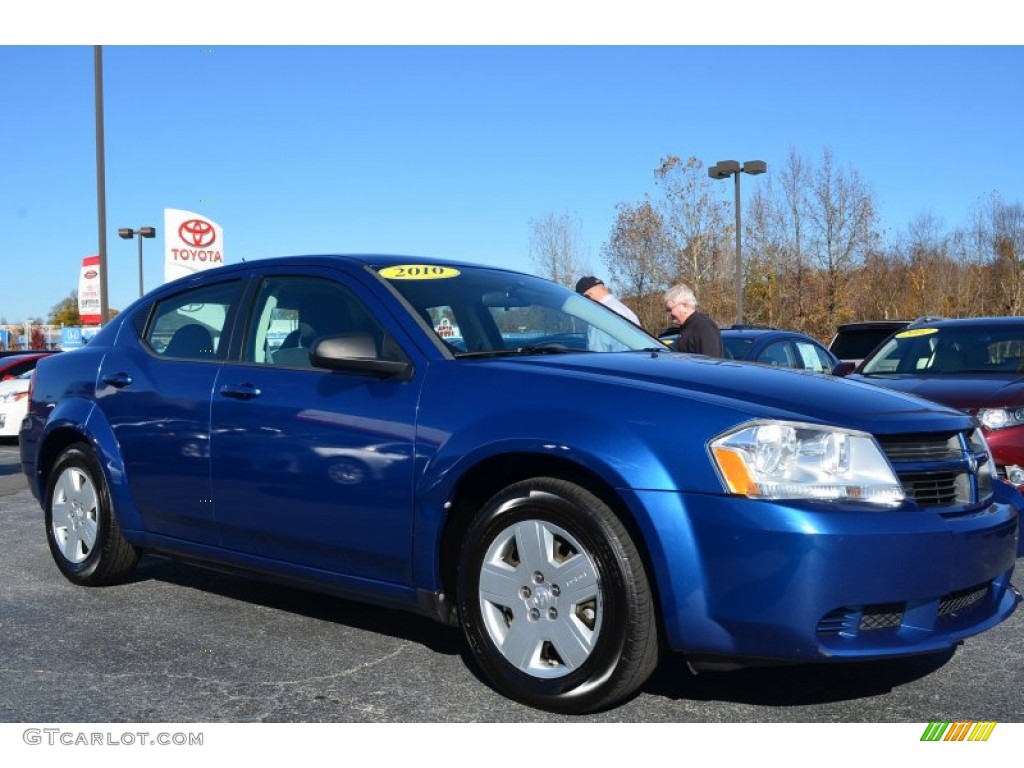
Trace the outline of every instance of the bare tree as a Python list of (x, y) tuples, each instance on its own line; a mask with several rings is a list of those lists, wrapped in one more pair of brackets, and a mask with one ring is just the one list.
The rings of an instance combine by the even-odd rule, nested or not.
[(745, 210), (743, 239), (745, 262), (744, 293), (745, 316), (749, 322), (773, 325), (784, 323), (792, 327), (794, 309), (786, 299), (785, 290), (789, 269), (786, 236), (786, 219), (784, 207), (774, 193), (774, 186), (769, 175), (764, 183), (757, 185)]
[(649, 199), (637, 204), (621, 203), (616, 206), (618, 211), (609, 240), (603, 247), (604, 260), (610, 277), (616, 284), (625, 299), (632, 305), (644, 327), (656, 332), (664, 325), (664, 305), (661, 293), (668, 287), (671, 249), (662, 218), (649, 201)]
[(659, 208), (672, 245), (673, 257), (671, 281), (684, 281), (694, 289), (702, 306), (709, 314), (723, 316), (734, 309), (731, 292), (712, 289), (732, 284), (733, 252), (727, 245), (732, 238), (729, 220), (730, 203), (720, 199), (720, 190), (713, 188), (702, 161), (694, 157), (685, 160), (671, 155), (664, 158), (655, 173), (656, 184), (662, 189), (663, 196)]
[(530, 235), (529, 255), (539, 275), (571, 288), (579, 277), (591, 271), (587, 249), (583, 240), (581, 222), (566, 211), (560, 214), (550, 213), (539, 219), (531, 219), (529, 223)]
[(810, 326), (807, 304), (808, 300), (810, 277), (804, 255), (805, 227), (804, 221), (807, 207), (805, 191), (809, 186), (813, 170), (810, 165), (799, 156), (795, 149), (791, 147), (786, 165), (780, 167), (779, 177), (782, 195), (779, 205), (781, 230), (779, 234), (781, 243), (780, 269), (787, 277), (785, 286), (780, 292), (785, 306), (789, 307), (789, 315), (795, 329), (804, 330)]
[(822, 162), (815, 175), (808, 201), (808, 220), (810, 224), (810, 241), (814, 257), (820, 269), (823, 280), (824, 315), (822, 320), (827, 328), (818, 330), (827, 332), (839, 322), (847, 318), (844, 311), (848, 302), (849, 282), (853, 267), (874, 247), (879, 238), (874, 200), (871, 192), (855, 170), (841, 170), (836, 167), (831, 151), (826, 148), (823, 153)]
[(983, 211), (981, 234), (987, 242), (991, 261), (991, 270), (995, 279), (994, 284), (997, 288), (996, 307), (1000, 314), (1019, 315), (1024, 307), (1024, 264), (1021, 259), (1024, 254), (1024, 207), (1019, 203), (1007, 205), (997, 193), (991, 195)]

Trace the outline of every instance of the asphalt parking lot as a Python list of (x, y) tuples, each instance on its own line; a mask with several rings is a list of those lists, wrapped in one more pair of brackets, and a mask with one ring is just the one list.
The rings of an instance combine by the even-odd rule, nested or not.
[[(63, 579), (50, 560), (42, 528), (42, 514), (21, 477), (17, 443), (0, 443), (0, 515), (3, 521), (5, 557), (0, 558), (0, 722), (546, 722), (565, 720), (600, 722), (826, 722), (903, 723), (958, 720), (1024, 722), (1024, 608), (1000, 626), (949, 653), (882, 662), (835, 665), (808, 665), (692, 675), (680, 658), (668, 657), (637, 698), (614, 710), (581, 718), (558, 717), (516, 704), (493, 692), (477, 675), (456, 632), (420, 618), (147, 557), (127, 585), (93, 589), (76, 587)], [(1015, 585), (1024, 586), (1020, 571)]]

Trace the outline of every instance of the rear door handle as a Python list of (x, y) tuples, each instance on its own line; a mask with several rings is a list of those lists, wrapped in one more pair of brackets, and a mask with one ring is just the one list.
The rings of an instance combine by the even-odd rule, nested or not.
[(105, 384), (119, 389), (128, 386), (133, 383), (133, 378), (126, 373), (120, 372), (119, 373), (111, 374), (102, 378), (101, 381)]
[(224, 396), (242, 400), (252, 399), (258, 397), (262, 394), (261, 390), (256, 386), (249, 384), (240, 384), (236, 385), (223, 385), (220, 389), (220, 394)]

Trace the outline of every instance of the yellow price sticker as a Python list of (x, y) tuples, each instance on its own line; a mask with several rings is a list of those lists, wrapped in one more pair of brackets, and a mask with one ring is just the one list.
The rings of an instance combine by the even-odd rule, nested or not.
[(911, 338), (921, 336), (929, 335), (937, 333), (938, 329), (934, 328), (918, 328), (903, 331), (896, 334), (895, 338)]
[(443, 279), (457, 277), (460, 273), (458, 269), (433, 265), (400, 265), (380, 269), (379, 273), (381, 277), (394, 280), (414, 280)]

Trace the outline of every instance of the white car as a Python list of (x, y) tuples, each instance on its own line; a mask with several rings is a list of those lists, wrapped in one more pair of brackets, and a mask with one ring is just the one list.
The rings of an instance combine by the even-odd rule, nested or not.
[(33, 371), (28, 371), (15, 377), (0, 383), (0, 437), (17, 437), (21, 423), (27, 412), (29, 384)]

